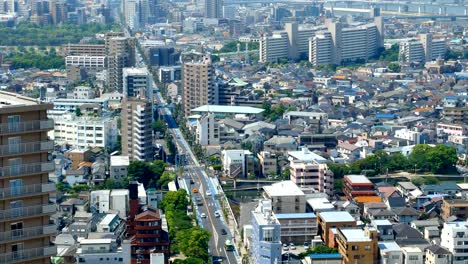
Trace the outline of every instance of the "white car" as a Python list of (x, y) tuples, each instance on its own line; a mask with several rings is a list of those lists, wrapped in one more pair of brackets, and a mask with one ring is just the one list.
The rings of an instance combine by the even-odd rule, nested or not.
[(211, 191), (206, 191), (206, 196), (211, 196), (212, 195)]
[(215, 217), (219, 218), (220, 216), (220, 215), (219, 211), (215, 211), (214, 216), (215, 214)]
[(201, 213), (200, 217), (201, 215), (201, 218), (206, 218), (206, 214), (205, 213)]
[(294, 244), (295, 243), (290, 243), (289, 247), (291, 250), (295, 250), (296, 248)]
[(289, 249), (288, 244), (283, 244), (283, 248), (282, 246), (283, 251), (289, 251)]

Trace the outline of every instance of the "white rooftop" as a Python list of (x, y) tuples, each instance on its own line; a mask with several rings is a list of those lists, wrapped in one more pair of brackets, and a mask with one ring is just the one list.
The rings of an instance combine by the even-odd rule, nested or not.
[(112, 196), (122, 196), (129, 195), (129, 190), (127, 189), (113, 189), (112, 188), (110, 196), (111, 195)]
[(309, 149), (305, 148), (305, 147), (298, 151), (289, 151), (288, 154), (290, 157), (296, 160), (305, 161), (313, 161), (319, 163), (326, 163), (327, 161), (328, 160), (319, 155), (313, 152), (309, 151)]
[(288, 181), (284, 181), (272, 184), (273, 185), (265, 186), (263, 187), (264, 191), (268, 194), (269, 197), (282, 196), (297, 196), (304, 195), (303, 191), (293, 182), (289, 180)]
[(330, 202), (327, 198), (323, 198), (322, 197), (318, 198), (311, 198), (307, 200), (307, 203), (311, 206), (314, 211), (318, 210), (329, 209), (334, 209), (334, 205), (330, 203)]
[(116, 214), (107, 214), (99, 224), (102, 225), (108, 225), (117, 217), (119, 216)]
[(423, 251), (418, 247), (401, 247), (402, 250), (408, 253), (422, 253)]
[(378, 242), (378, 246), (380, 250), (385, 252), (386, 251), (397, 251), (401, 252), (401, 249), (395, 241), (388, 241), (384, 242)]
[(234, 106), (214, 105), (205, 105), (198, 107), (191, 110), (192, 113), (197, 112), (205, 112), (220, 113), (241, 114), (258, 114), (264, 111), (263, 109), (259, 108), (252, 107), (246, 106)]
[(9, 92), (1, 91), (0, 92), (0, 108), (5, 107), (18, 106), (31, 105), (35, 105), (40, 104), (35, 99), (19, 95), (19, 94)]
[(362, 175), (347, 175), (344, 177), (346, 177), (353, 183), (357, 184), (372, 183), (366, 176)]
[(129, 161), (129, 156), (111, 156), (110, 159), (111, 166), (129, 166), (130, 160)]
[(108, 245), (112, 243), (112, 239), (108, 238), (104, 239), (84, 239), (80, 241), (80, 244), (106, 244)]
[(389, 220), (385, 219), (383, 220), (372, 220), (372, 223), (378, 226), (385, 226), (392, 225), (392, 224)]
[(133, 67), (129, 68), (123, 68), (123, 75), (131, 75), (133, 76), (137, 75), (141, 76), (145, 76), (149, 74), (147, 69), (145, 68), (136, 68)]
[(346, 238), (348, 242), (361, 242), (370, 241), (372, 240), (368, 237), (366, 235), (363, 229), (356, 229), (352, 228), (354, 229), (339, 229)]
[(332, 211), (328, 212), (323, 212), (319, 213), (319, 215), (324, 221), (329, 222), (348, 222), (355, 221), (355, 220), (351, 214), (350, 214), (346, 211)]

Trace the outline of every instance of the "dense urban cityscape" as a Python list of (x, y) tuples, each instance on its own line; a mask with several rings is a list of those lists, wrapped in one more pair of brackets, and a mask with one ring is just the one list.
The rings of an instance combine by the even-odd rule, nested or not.
[(0, 264), (118, 264), (281, 264), (468, 264), (468, 2), (464, 0), (328, 0), (4, 0), (0, 8)]

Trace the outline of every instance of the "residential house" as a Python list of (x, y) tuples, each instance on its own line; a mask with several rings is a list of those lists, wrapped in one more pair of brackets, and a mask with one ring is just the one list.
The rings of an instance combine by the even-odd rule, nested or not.
[(387, 264), (399, 264), (403, 263), (403, 254), (401, 249), (399, 245), (393, 241), (389, 241), (381, 242), (379, 240), (378, 244), (379, 252), (379, 258), (380, 262), (378, 263)]
[(332, 211), (328, 212), (324, 212), (318, 213), (318, 235), (321, 235), (323, 241), (325, 245), (329, 245), (331, 241), (330, 240), (330, 229), (334, 228), (343, 227), (356, 227), (356, 221), (352, 215), (347, 212), (341, 211)]
[(445, 220), (452, 216), (456, 216), (458, 219), (463, 220), (468, 219), (468, 200), (462, 199), (444, 199), (442, 205), (442, 218)]
[(386, 220), (373, 220), (371, 221), (371, 225), (375, 227), (377, 229), (379, 237), (379, 241), (383, 241), (394, 240), (394, 234), (392, 226), (394, 225), (390, 222), (391, 221), (384, 219)]
[(403, 253), (403, 264), (424, 264), (424, 252), (421, 248), (413, 246), (407, 246), (405, 247), (401, 247), (401, 249)]
[(433, 245), (425, 249), (425, 264), (451, 264), (452, 262), (452, 256), (451, 252), (444, 248), (436, 244)]
[(392, 209), (393, 213), (394, 211), (394, 218), (396, 222), (409, 224), (413, 221), (418, 219), (419, 215), (418, 211), (415, 210), (415, 209), (408, 207), (397, 207)]
[(367, 227), (363, 230), (358, 228), (348, 228), (340, 227), (336, 229), (338, 234), (337, 237), (338, 251), (343, 257), (343, 264), (366, 263), (374, 263), (377, 261), (378, 251), (378, 239), (377, 230), (371, 227)]

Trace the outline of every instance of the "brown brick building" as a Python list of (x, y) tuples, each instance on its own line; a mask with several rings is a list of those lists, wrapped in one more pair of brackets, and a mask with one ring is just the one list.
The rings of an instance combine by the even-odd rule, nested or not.
[(50, 257), (57, 254), (56, 247), (51, 244), (51, 236), (56, 235), (56, 226), (50, 223), (50, 215), (56, 212), (56, 205), (49, 202), (49, 195), (56, 190), (55, 184), (48, 181), (48, 173), (54, 170), (54, 164), (48, 160), (48, 153), (53, 150), (54, 144), (47, 138), (47, 132), (52, 129), (54, 125), (52, 120), (47, 119), (47, 110), (52, 108), (52, 104), (41, 104), (34, 99), (0, 91), (0, 263), (32, 263), (37, 264), (50, 263)]
[(451, 216), (455, 216), (461, 219), (467, 219), (468, 217), (468, 201), (463, 199), (447, 199), (449, 200), (444, 200), (442, 206), (442, 216), (444, 220), (445, 220)]

